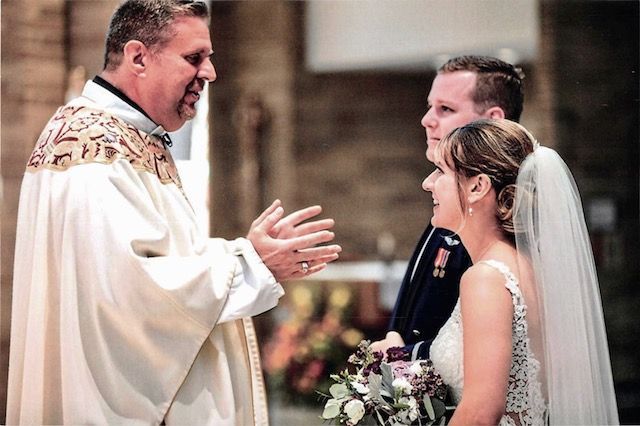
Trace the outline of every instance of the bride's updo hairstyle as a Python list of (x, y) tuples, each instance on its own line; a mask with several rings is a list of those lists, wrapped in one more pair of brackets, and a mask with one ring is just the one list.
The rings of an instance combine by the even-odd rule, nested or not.
[(489, 177), (497, 195), (497, 203), (496, 216), (499, 224), (504, 233), (510, 238), (514, 239), (513, 213), (516, 190), (516, 181), (521, 163), (534, 149), (535, 139), (526, 129), (517, 123), (505, 119), (495, 120), (482, 119), (471, 123), (454, 130), (438, 143), (437, 150), (445, 163), (456, 173), (462, 214), (467, 217), (468, 206), (462, 190), (462, 183), (467, 179), (484, 173)]

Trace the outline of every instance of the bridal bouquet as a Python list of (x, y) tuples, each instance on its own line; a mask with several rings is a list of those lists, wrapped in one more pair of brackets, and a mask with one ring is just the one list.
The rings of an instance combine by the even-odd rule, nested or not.
[(322, 415), (323, 419), (332, 420), (352, 426), (359, 424), (397, 425), (417, 424), (427, 426), (435, 423), (444, 424), (446, 386), (429, 360), (410, 361), (408, 355), (399, 348), (390, 348), (387, 352), (387, 357), (384, 361), (382, 352), (372, 352), (369, 341), (362, 341), (354, 354), (349, 357), (348, 362), (357, 369), (352, 373), (348, 369), (330, 376), (335, 382), (329, 389), (330, 395), (322, 394), (327, 398)]

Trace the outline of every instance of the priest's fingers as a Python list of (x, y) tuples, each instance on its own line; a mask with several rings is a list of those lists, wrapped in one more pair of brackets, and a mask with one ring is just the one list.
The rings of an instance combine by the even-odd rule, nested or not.
[(317, 205), (315, 206), (311, 206), (294, 212), (281, 219), (273, 228), (273, 231), (269, 234), (275, 238), (291, 238), (302, 234), (296, 229), (303, 222), (316, 216), (322, 212), (321, 206)]
[(306, 223), (300, 224), (296, 226), (282, 226), (283, 219), (274, 226), (273, 230), (270, 234), (271, 237), (281, 239), (289, 239), (305, 235), (324, 230), (329, 230), (335, 225), (335, 221), (332, 219), (323, 219)]
[(252, 229), (258, 226), (270, 215), (275, 212), (275, 210), (279, 207), (281, 207), (282, 202), (278, 199), (275, 199), (269, 207), (262, 212), (259, 217), (254, 220), (251, 225), (251, 229)]
[(335, 234), (332, 231), (325, 230), (320, 231), (293, 238), (286, 240), (287, 246), (294, 250), (301, 250), (313, 247), (319, 244), (326, 243), (331, 241), (335, 238)]
[[(283, 244), (281, 240), (271, 240), (271, 244), (265, 251), (260, 248), (256, 248), (266, 266), (267, 266), (277, 280), (280, 281), (302, 276), (319, 271), (318, 265), (322, 265), (337, 259), (342, 249), (339, 245), (331, 245), (308, 249), (303, 252), (292, 251)], [(280, 247), (274, 247), (274, 244)]]
[(325, 230), (332, 229), (336, 222), (332, 219), (321, 219), (323, 220), (314, 221), (298, 225), (295, 229), (295, 236), (300, 236), (309, 234), (320, 231)]
[(297, 278), (303, 278), (310, 275), (317, 273), (326, 268), (327, 264), (325, 263), (321, 263), (316, 265), (310, 266), (306, 271), (300, 268), (295, 269), (297, 270), (292, 271), (291, 275), (287, 278), (282, 280)]
[(302, 250), (296, 252), (294, 258), (297, 263), (303, 262), (304, 261), (316, 263), (328, 263), (335, 260), (339, 257), (338, 255), (343, 249), (338, 245), (334, 244), (334, 245), (325, 246), (321, 246)]
[(322, 270), (329, 263), (334, 261), (339, 258), (339, 253), (333, 253), (313, 258), (308, 260), (304, 260), (296, 263), (292, 272), (301, 271), (303, 275), (309, 275), (313, 273), (317, 272), (321, 269), (317, 269), (317, 265), (323, 265)]
[(328, 263), (319, 263), (319, 264), (312, 267), (307, 271), (306, 275), (308, 276), (316, 273), (326, 268), (327, 264)]
[(304, 208), (291, 213), (281, 220), (283, 221), (279, 222), (284, 226), (296, 226), (301, 223), (320, 214), (322, 211), (322, 206), (317, 205)]
[[(282, 217), (284, 210), (282, 206), (278, 206), (272, 210), (273, 205), (265, 211), (261, 217), (268, 211), (271, 211), (260, 222), (256, 222), (261, 218), (256, 219), (256, 220), (250, 229), (249, 235), (253, 233), (258, 234), (262, 237), (270, 238), (269, 235), (273, 227)], [(248, 236), (251, 241), (252, 238)]]

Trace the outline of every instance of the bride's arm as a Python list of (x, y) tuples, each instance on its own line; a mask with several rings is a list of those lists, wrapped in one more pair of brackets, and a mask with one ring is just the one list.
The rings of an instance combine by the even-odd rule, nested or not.
[(460, 291), (464, 352), (463, 356), (464, 372), (464, 389), (462, 398), (451, 420), (450, 425), (465, 425), (498, 424), (505, 409), (507, 388), (512, 356), (512, 327), (513, 307), (510, 293), (505, 287), (505, 277), (494, 269), (486, 265), (479, 264), (470, 268), (462, 277)]

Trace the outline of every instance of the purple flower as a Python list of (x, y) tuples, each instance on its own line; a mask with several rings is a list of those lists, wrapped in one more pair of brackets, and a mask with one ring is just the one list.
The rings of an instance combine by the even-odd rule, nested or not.
[(399, 361), (407, 361), (411, 360), (409, 354), (400, 347), (391, 347), (387, 349), (387, 362), (392, 363), (390, 362)]
[(363, 375), (367, 376), (371, 373), (377, 374), (381, 374), (380, 364), (383, 360), (383, 353), (378, 351), (370, 353), (369, 363), (364, 366), (363, 371)]

